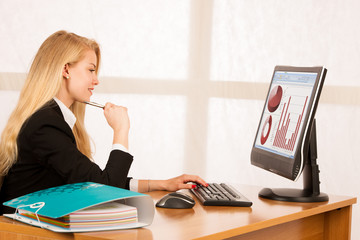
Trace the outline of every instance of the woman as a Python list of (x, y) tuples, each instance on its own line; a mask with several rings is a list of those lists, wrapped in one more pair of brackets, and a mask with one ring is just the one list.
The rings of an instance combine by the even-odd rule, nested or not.
[[(85, 106), (84, 102), (89, 101), (95, 86), (99, 84), (97, 76), (100, 62), (100, 50), (98, 45), (95, 41), (64, 31), (58, 31), (45, 40), (35, 57), (16, 106), (2, 134), (0, 145), (0, 173), (3, 178), (3, 182), (0, 193), (1, 207), (3, 202), (25, 194), (47, 188), (70, 183), (91, 181), (141, 192), (160, 190), (174, 191), (185, 188), (191, 188), (196, 186), (187, 183), (192, 182), (206, 186), (207, 184), (200, 177), (192, 175), (182, 175), (178, 177), (166, 180), (134, 180), (127, 176), (133, 157), (127, 152), (128, 146), (128, 137), (130, 125), (126, 108), (107, 103), (104, 108), (104, 114), (108, 123), (113, 130), (113, 149), (110, 154), (106, 167), (102, 171), (91, 159), (91, 150), (89, 138), (84, 125)], [(8, 213), (15, 210), (4, 207), (1, 212)]]

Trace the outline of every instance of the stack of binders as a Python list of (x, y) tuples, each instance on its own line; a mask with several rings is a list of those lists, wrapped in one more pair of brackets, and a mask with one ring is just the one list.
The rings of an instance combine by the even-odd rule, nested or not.
[(9, 206), (14, 208), (14, 214), (4, 214), (4, 216), (15, 219), (19, 221), (58, 232), (81, 232), (111, 230), (143, 227), (151, 224), (154, 214), (154, 206), (151, 197), (147, 195), (127, 190), (96, 183), (88, 182), (71, 184), (43, 190), (20, 197), (4, 203), (4, 205)]

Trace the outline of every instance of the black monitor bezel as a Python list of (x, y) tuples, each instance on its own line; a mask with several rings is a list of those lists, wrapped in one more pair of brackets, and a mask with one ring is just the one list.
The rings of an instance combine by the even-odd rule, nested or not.
[[(292, 180), (297, 180), (299, 176), (300, 176), (304, 166), (304, 156), (307, 156), (308, 146), (310, 134), (311, 125), (314, 119), (326, 73), (326, 68), (322, 67), (305, 67), (283, 66), (276, 66), (272, 76), (262, 112), (259, 122), (252, 148), (251, 155), (251, 164), (271, 172)], [(257, 137), (260, 131), (263, 116), (266, 110), (266, 106), (269, 96), (275, 73), (279, 71), (288, 72), (302, 72), (317, 73), (317, 77), (314, 86), (309, 102), (309, 106), (307, 109), (304, 120), (306, 125), (302, 129), (299, 135), (301, 141), (297, 144), (294, 159), (255, 147)]]

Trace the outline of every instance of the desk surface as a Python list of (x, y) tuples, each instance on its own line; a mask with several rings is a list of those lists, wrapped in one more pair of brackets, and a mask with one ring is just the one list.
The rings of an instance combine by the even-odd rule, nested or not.
[[(346, 207), (350, 207), (350, 222), (351, 220), (351, 205), (356, 203), (356, 198), (352, 197), (330, 195), (329, 202), (311, 203), (291, 203), (260, 199), (257, 195), (261, 188), (252, 186), (234, 185), (236, 188), (253, 202), (253, 206), (249, 208), (237, 207), (224, 207), (202, 206), (198, 201), (193, 209), (170, 209), (156, 208), (154, 220), (150, 226), (139, 229), (85, 233), (67, 234), (60, 234), (23, 224), (1, 216), (0, 219), (0, 233), (13, 232), (26, 235), (33, 235), (50, 238), (63, 239), (119, 239), (120, 237), (124, 239), (193, 239), (197, 238), (218, 239), (222, 239), (256, 231), (324, 213)], [(155, 203), (159, 199), (168, 192), (159, 191), (150, 193)]]

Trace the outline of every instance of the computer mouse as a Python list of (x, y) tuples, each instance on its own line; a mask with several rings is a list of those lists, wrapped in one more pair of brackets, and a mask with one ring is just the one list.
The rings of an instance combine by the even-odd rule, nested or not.
[(156, 203), (156, 207), (167, 208), (181, 209), (192, 208), (195, 204), (195, 203), (194, 199), (190, 196), (184, 193), (180, 192), (174, 192), (168, 194), (163, 197)]

